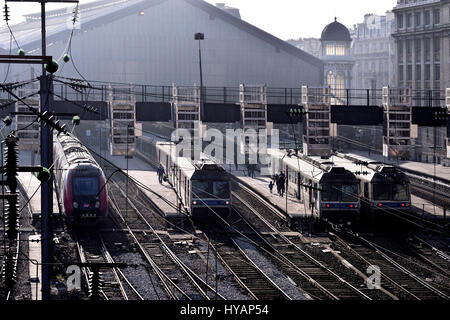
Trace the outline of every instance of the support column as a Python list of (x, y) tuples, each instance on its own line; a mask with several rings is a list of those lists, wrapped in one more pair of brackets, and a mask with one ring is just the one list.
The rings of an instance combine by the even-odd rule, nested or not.
[[(447, 121), (446, 139), (446, 143), (447, 153), (446, 155), (447, 159), (450, 159), (450, 118), (448, 118)], [(450, 88), (447, 88), (446, 91), (446, 95), (445, 100), (447, 109), (447, 113), (450, 117)]]
[(411, 128), (412, 113), (411, 96), (411, 89), (391, 89), (388, 87), (383, 87), (383, 91), (384, 125), (383, 150), (383, 156), (388, 158), (401, 159), (409, 159), (411, 155), (410, 153), (412, 133)]
[[(52, 226), (53, 204), (53, 178), (49, 180), (41, 183), (41, 226), (42, 256), (42, 300), (50, 300), (50, 287), (51, 269), (53, 246), (53, 233)], [(41, 121), (41, 166), (50, 169), (53, 162), (53, 137), (49, 126), (45, 125), (45, 121)], [(51, 93), (53, 91), (52, 76), (41, 76), (40, 79), (41, 109), (42, 113), (51, 112), (52, 109), (53, 97)], [(53, 177), (53, 170), (50, 170), (51, 174), (51, 177)]]
[(203, 135), (203, 131), (201, 119), (201, 101), (200, 96), (201, 94), (199, 86), (189, 87), (178, 87), (173, 83), (172, 89), (173, 93), (172, 110), (172, 118), (174, 121), (174, 129), (184, 129), (190, 132), (191, 139), (191, 159), (199, 160), (202, 149), (202, 145), (199, 141)]
[(256, 160), (258, 155), (259, 136), (260, 130), (267, 130), (267, 89), (266, 85), (248, 85), (240, 84), (240, 94), (239, 99), (241, 110), (241, 128), (243, 132), (239, 143), (240, 147), (240, 152), (245, 156), (246, 164), (251, 154), (255, 155)]
[(302, 102), (305, 113), (303, 127), (304, 128), (303, 141), (303, 153), (308, 156), (320, 156), (329, 157), (331, 154), (331, 121), (330, 112), (331, 108), (330, 89), (329, 87), (319, 88), (309, 88), (306, 86), (302, 86)]

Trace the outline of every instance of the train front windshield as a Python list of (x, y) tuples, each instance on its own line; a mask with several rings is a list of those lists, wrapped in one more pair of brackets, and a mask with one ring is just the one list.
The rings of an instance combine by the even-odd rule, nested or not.
[(359, 193), (359, 189), (358, 184), (343, 184), (345, 185), (337, 184), (324, 184), (322, 187), (322, 201), (331, 202), (358, 202)]
[(215, 199), (226, 199), (230, 198), (230, 189), (228, 181), (192, 181), (193, 191), (193, 196), (198, 199), (202, 198)]
[(93, 196), (98, 194), (99, 190), (99, 186), (98, 177), (74, 177), (73, 180), (73, 195), (76, 196)]
[(399, 201), (407, 201), (409, 198), (408, 186), (404, 184), (397, 184), (377, 183), (373, 183), (373, 199), (377, 201), (384, 201), (388, 200)]

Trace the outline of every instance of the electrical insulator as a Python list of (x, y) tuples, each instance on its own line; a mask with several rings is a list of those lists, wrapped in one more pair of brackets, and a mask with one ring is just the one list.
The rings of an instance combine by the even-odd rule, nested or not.
[(79, 125), (80, 123), (80, 117), (78, 116), (74, 116), (72, 119), (72, 124), (75, 125)]
[(63, 56), (63, 61), (66, 63), (70, 61), (70, 55), (66, 54)]
[(100, 297), (101, 285), (102, 287), (101, 273), (97, 270), (95, 270), (89, 274), (89, 297), (93, 300), (98, 300)]
[(18, 194), (11, 194), (7, 199), (6, 212), (5, 219), (6, 235), (9, 241), (13, 241), (16, 239), (19, 231), (19, 215)]
[(59, 64), (57, 63), (58, 62), (54, 60), (53, 59), (51, 64), (45, 64), (44, 66), (46, 71), (52, 74), (56, 72), (59, 68)]
[(18, 155), (17, 144), (18, 138), (11, 134), (5, 139), (6, 148), (5, 152), (6, 172), (7, 179), (6, 180), (11, 193), (16, 193), (17, 185), (18, 160)]
[(12, 250), (9, 250), (5, 260), (2, 274), (3, 282), (6, 291), (8, 291), (12, 290), (14, 285), (16, 281), (16, 275), (15, 261), (14, 254)]
[(72, 13), (73, 13), (73, 17), (72, 21), (75, 25), (75, 23), (78, 19), (79, 10), (78, 8), (78, 4), (77, 4)]
[(39, 181), (44, 182), (48, 181), (50, 179), (51, 175), (50, 170), (44, 167), (41, 169), (43, 170), (36, 173), (35, 174), (35, 175)]
[(10, 126), (12, 124), (12, 120), (10, 116), (6, 116), (6, 117), (2, 119), (2, 120), (6, 126)]
[(23, 49), (19, 49), (18, 51), (18, 55), (21, 56), (25, 56), (25, 51)]
[(6, 3), (5, 3), (3, 11), (4, 13), (4, 19), (7, 23), (10, 20), (9, 15), (9, 8)]

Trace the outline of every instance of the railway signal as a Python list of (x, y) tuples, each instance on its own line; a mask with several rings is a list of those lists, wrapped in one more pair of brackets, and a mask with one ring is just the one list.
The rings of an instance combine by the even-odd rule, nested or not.
[(286, 112), (287, 115), (292, 118), (301, 118), (308, 113), (304, 111), (303, 108), (291, 108), (290, 110)]
[(434, 114), (434, 120), (439, 122), (442, 121), (444, 122), (443, 125), (447, 124), (447, 121), (449, 117), (449, 111), (446, 109), (440, 109), (442, 110), (435, 111)]

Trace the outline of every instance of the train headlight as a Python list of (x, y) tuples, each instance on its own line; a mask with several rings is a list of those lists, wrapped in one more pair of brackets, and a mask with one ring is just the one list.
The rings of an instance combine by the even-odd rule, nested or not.
[(73, 202), (73, 206), (76, 210), (78, 207), (78, 203), (77, 202)]
[(100, 202), (97, 201), (95, 204), (95, 207), (96, 209), (100, 208)]
[(225, 204), (228, 205), (230, 204), (230, 201), (226, 201)]
[(197, 205), (197, 201), (193, 201), (193, 205)]

